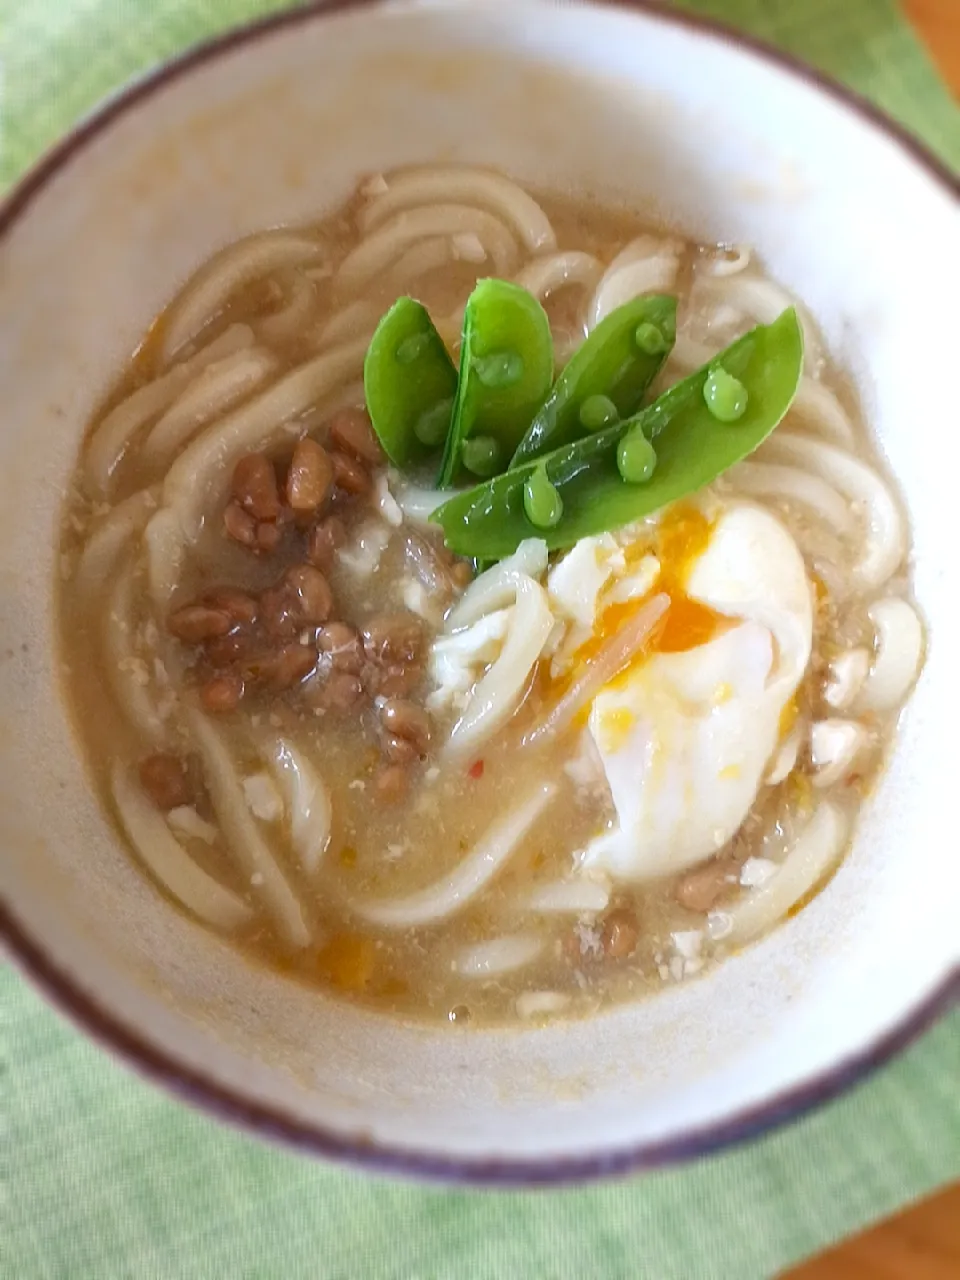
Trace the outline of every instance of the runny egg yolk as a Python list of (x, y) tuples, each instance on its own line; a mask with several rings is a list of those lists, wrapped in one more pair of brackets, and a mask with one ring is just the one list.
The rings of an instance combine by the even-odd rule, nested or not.
[(650, 650), (665, 653), (683, 652), (695, 648), (713, 639), (727, 624), (727, 620), (713, 609), (685, 595), (678, 595), (668, 589), (670, 603), (661, 631)]
[[(685, 586), (695, 562), (708, 546), (714, 526), (699, 509), (691, 504), (681, 503), (670, 509), (657, 527), (653, 548), (662, 568), (654, 591), (668, 594), (670, 604), (663, 621), (637, 659), (641, 661), (650, 654), (683, 652), (697, 647), (711, 640), (731, 624), (725, 616), (686, 594)], [(599, 650), (646, 601), (639, 599), (611, 605), (598, 618), (593, 635), (576, 653), (577, 661), (589, 661)], [(626, 563), (635, 562), (651, 551), (650, 547), (637, 542), (625, 550)]]
[[(668, 594), (670, 602), (667, 612), (642, 649), (611, 683), (612, 688), (629, 678), (632, 671), (655, 653), (675, 653), (691, 650), (710, 641), (732, 624), (729, 618), (687, 595), (685, 586), (695, 562), (708, 546), (714, 526), (694, 504), (679, 503), (670, 509), (658, 525), (652, 545), (639, 541), (623, 549), (627, 566), (633, 566), (653, 551), (660, 563), (660, 574), (653, 591)], [(557, 698), (568, 687), (576, 672), (594, 659), (603, 647), (648, 600), (648, 596), (610, 604), (598, 615), (592, 635), (576, 650), (571, 667), (562, 677), (552, 679), (541, 669), (541, 691)], [(623, 736), (630, 729), (625, 723), (607, 726), (614, 737)], [(589, 706), (583, 708), (581, 719), (584, 723), (589, 712)]]
[(654, 542), (654, 550), (661, 564), (661, 572), (664, 578), (669, 578), (681, 589), (685, 585), (694, 564), (708, 546), (714, 526), (697, 507), (688, 503), (679, 503), (672, 506), (657, 526)]
[(695, 562), (708, 546), (714, 526), (696, 506), (682, 502), (670, 509), (657, 527), (654, 550), (660, 562), (662, 572), (656, 590), (666, 592), (671, 600), (663, 626), (653, 649), (663, 653), (683, 652), (699, 646), (714, 638), (729, 622), (720, 613), (686, 595), (685, 587)]

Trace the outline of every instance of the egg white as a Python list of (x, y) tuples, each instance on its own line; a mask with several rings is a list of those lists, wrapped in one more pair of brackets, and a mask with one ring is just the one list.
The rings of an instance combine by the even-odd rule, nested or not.
[(594, 700), (587, 728), (599, 753), (617, 819), (584, 850), (583, 862), (624, 880), (636, 881), (682, 871), (716, 853), (735, 833), (751, 809), (780, 738), (781, 718), (809, 663), (812, 641), (812, 598), (801, 555), (786, 528), (765, 510), (746, 503), (727, 507), (716, 522), (706, 547), (692, 567), (686, 586), (688, 596), (736, 622), (727, 630), (685, 652), (656, 654), (607, 686)]

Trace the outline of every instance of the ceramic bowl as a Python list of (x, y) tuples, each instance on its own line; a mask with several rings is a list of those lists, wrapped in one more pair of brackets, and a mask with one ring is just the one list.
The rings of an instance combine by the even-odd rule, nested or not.
[[(634, 5), (338, 5), (296, 10), (197, 49), (116, 97), (43, 160), (0, 211), (0, 582), (0, 892), (9, 948), (83, 1028), (184, 1096), (219, 1115), (310, 1149), (420, 1175), (545, 1182), (673, 1161), (765, 1129), (834, 1094), (910, 1039), (958, 994), (957, 824), (952, 763), (959, 698), (960, 585), (955, 568), (957, 484), (948, 453), (957, 412), (958, 187), (915, 143), (851, 96), (774, 54), (703, 23)], [(88, 415), (148, 323), (187, 275), (219, 246), (259, 227), (310, 218), (344, 198), (360, 173), (428, 159), (492, 164), (532, 184), (628, 202), (704, 240), (751, 243), (782, 282), (810, 305), (833, 355), (850, 374), (902, 490), (913, 525), (916, 593), (929, 627), (929, 656), (882, 780), (863, 814), (852, 851), (826, 890), (793, 920), (705, 977), (590, 1020), (517, 1032), (406, 1025), (336, 1002), (256, 967), (174, 910), (133, 866), (95, 800), (62, 702), (54, 626), (57, 514)]]

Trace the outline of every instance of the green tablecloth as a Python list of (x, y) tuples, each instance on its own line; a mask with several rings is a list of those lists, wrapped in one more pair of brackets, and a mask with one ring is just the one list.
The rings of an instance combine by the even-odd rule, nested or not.
[[(321, 1165), (222, 1129), (139, 1081), (60, 1021), (10, 969), (0, 972), (0, 1178), (0, 1275), (18, 1280), (399, 1280), (593, 1280), (757, 1280), (960, 1175), (960, 1012), (947, 1019), (906, 1055), (848, 1096), (784, 1132), (684, 1169), (580, 1191), (524, 1193), (464, 1193), (392, 1183)], [(0, 189), (7, 185), (82, 112), (133, 73), (230, 24), (283, 6), (268, 0), (0, 0)], [(684, 7), (726, 19), (791, 50), (866, 93), (960, 169), (960, 115), (891, 0), (691, 0)]]

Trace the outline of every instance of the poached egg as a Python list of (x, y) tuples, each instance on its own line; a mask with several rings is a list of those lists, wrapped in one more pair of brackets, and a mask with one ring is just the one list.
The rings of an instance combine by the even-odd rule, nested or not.
[[(800, 554), (790, 534), (771, 513), (750, 504), (727, 505), (712, 524), (695, 509), (666, 513), (657, 537), (660, 568), (656, 590), (667, 590), (672, 600), (663, 631), (650, 651), (601, 690), (590, 707), (588, 726), (616, 812), (616, 819), (587, 846), (582, 864), (630, 882), (677, 873), (715, 854), (738, 830), (756, 798), (770, 759), (795, 712), (794, 696), (811, 656), (813, 614), (811, 591)], [(649, 557), (640, 557), (641, 572), (650, 577)], [(574, 657), (589, 658), (589, 642)], [(631, 607), (623, 604), (608, 607), (610, 612)], [(605, 611), (594, 622), (602, 630)]]

